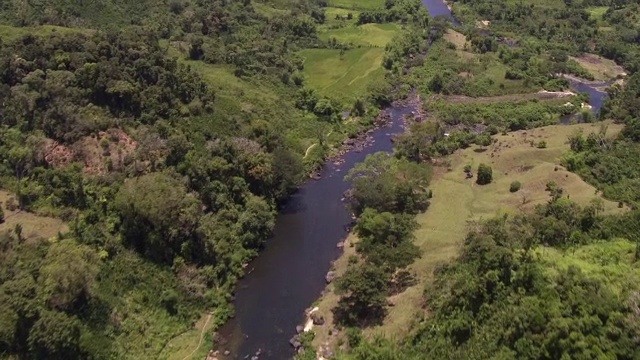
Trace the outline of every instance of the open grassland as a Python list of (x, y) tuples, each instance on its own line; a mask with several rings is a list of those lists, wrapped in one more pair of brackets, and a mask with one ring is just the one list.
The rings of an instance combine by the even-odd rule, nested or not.
[(84, 33), (89, 34), (95, 31), (94, 30), (62, 27), (63, 26), (44, 25), (33, 27), (17, 27), (6, 25), (0, 25), (0, 38), (2, 41), (9, 42), (13, 41), (25, 35), (44, 36), (51, 35), (57, 33), (63, 34), (72, 33)]
[(625, 74), (624, 68), (618, 65), (613, 61), (594, 54), (585, 54), (579, 57), (570, 57), (584, 68), (593, 75), (595, 80), (602, 81), (613, 79), (621, 75)]
[(328, 40), (333, 38), (342, 43), (357, 45), (368, 46), (385, 47), (401, 29), (399, 25), (394, 23), (378, 24), (371, 23), (357, 26), (348, 26), (341, 28), (332, 29), (321, 31), (319, 36), (323, 40)]
[[(567, 138), (576, 131), (582, 130), (585, 134), (599, 131), (601, 124), (580, 124), (568, 126), (557, 125), (495, 136), (496, 141), (488, 147), (475, 146), (458, 152), (445, 159), (447, 163), (437, 167), (431, 186), (434, 196), (428, 210), (417, 217), (420, 227), (416, 233), (416, 243), (421, 249), (423, 254), (411, 267), (418, 277), (418, 284), (389, 299), (392, 305), (383, 325), (365, 330), (371, 336), (378, 334), (391, 338), (401, 338), (423, 315), (422, 305), (424, 285), (433, 279), (433, 271), (438, 265), (454, 259), (467, 232), (467, 222), (490, 218), (498, 214), (530, 210), (536, 205), (548, 201), (549, 195), (545, 190), (547, 182), (554, 181), (563, 188), (571, 199), (583, 205), (598, 195), (594, 187), (586, 183), (578, 176), (557, 165), (560, 159), (568, 150)], [(475, 178), (467, 179), (463, 170), (465, 165), (471, 164), (475, 171), (480, 163), (492, 165), (494, 182), (482, 186), (475, 184)], [(328, 320), (332, 320), (331, 310), (337, 303), (338, 299), (330, 284), (327, 293), (318, 303), (320, 314)], [(316, 329), (315, 346), (337, 344), (340, 335), (329, 335), (330, 326), (324, 326)], [(345, 246), (345, 255), (336, 261), (335, 266), (338, 275), (345, 270), (349, 255), (356, 253), (351, 244), (358, 240), (351, 234)], [(605, 123), (608, 128), (608, 136), (614, 137), (621, 129), (620, 125)], [(606, 212), (625, 211), (618, 208), (615, 202), (604, 200)], [(509, 192), (510, 183), (517, 180), (523, 184), (521, 190), (514, 193)], [(537, 142), (545, 140), (548, 146), (542, 150), (531, 145), (531, 141)]]
[(456, 31), (451, 29), (447, 29), (446, 33), (444, 35), (444, 39), (453, 44), (456, 46), (456, 50), (463, 50), (466, 43), (467, 43), (465, 35)]
[[(330, 7), (326, 7), (328, 8), (324, 8), (325, 12), (325, 21), (323, 25), (319, 26), (320, 29), (326, 28), (329, 29), (334, 28), (340, 26), (355, 25), (357, 23), (357, 19), (360, 13), (360, 11), (349, 9)], [(351, 19), (348, 19), (350, 13), (351, 15)]]
[(12, 201), (17, 206), (17, 198), (11, 193), (4, 191), (0, 191), (0, 205), (4, 211), (5, 221), (0, 224), (0, 232), (14, 231), (16, 225), (20, 224), (22, 227), (22, 235), (25, 240), (30, 241), (41, 239), (47, 240), (55, 237), (60, 233), (64, 233), (69, 230), (68, 226), (61, 220), (56, 218), (40, 216), (24, 211), (17, 209), (9, 210), (6, 205)]
[(607, 287), (620, 294), (623, 290), (635, 287), (640, 273), (640, 264), (635, 259), (635, 244), (625, 239), (620, 239), (603, 243), (591, 244), (564, 251), (553, 248), (541, 247), (535, 251), (547, 266), (550, 275), (555, 275), (561, 270), (565, 270), (570, 266), (576, 266), (589, 276), (598, 279), (609, 286)]
[(329, 0), (328, 3), (330, 7), (335, 7), (340, 8), (362, 10), (367, 10), (383, 8), (385, 3), (385, 0)]
[(608, 9), (610, 7), (606, 6), (595, 6), (593, 7), (589, 7), (587, 10), (592, 18), (597, 20), (601, 20)]
[(303, 71), (308, 85), (322, 95), (330, 97), (340, 101), (346, 101), (350, 104), (355, 98), (365, 94), (367, 86), (372, 82), (384, 78), (384, 71), (382, 64), (385, 49), (379, 48), (358, 48), (346, 51), (342, 56), (339, 50), (327, 49), (306, 49), (299, 53), (305, 59)]
[(169, 341), (165, 346), (158, 359), (176, 360), (204, 359), (209, 351), (211, 346), (210, 340), (211, 332), (216, 324), (213, 314), (207, 313), (202, 316), (195, 324), (193, 328), (177, 336)]
[[(543, 8), (550, 8), (561, 9), (566, 7), (564, 1), (560, 0), (527, 0), (526, 3), (527, 6), (531, 6)], [(504, 2), (515, 5), (518, 4), (522, 4), (522, 1), (518, 0), (508, 0)]]

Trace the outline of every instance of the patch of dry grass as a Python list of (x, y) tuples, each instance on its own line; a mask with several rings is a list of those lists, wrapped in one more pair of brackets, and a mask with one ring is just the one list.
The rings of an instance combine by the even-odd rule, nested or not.
[(448, 29), (444, 35), (444, 39), (451, 43), (455, 45), (457, 50), (463, 50), (466, 43), (467, 43), (465, 35), (451, 29)]
[[(434, 179), (431, 185), (434, 195), (429, 209), (417, 217), (420, 227), (416, 233), (416, 244), (421, 248), (423, 255), (410, 267), (417, 274), (418, 284), (389, 299), (393, 304), (383, 325), (365, 330), (368, 335), (381, 334), (390, 338), (400, 338), (410, 330), (413, 324), (425, 315), (422, 305), (424, 285), (432, 279), (434, 270), (438, 265), (454, 259), (467, 232), (468, 221), (490, 218), (498, 214), (529, 210), (536, 205), (547, 201), (550, 197), (545, 190), (547, 182), (554, 181), (575, 201), (584, 205), (597, 195), (594, 187), (584, 182), (581, 178), (558, 165), (560, 157), (569, 150), (567, 140), (569, 136), (580, 129), (586, 134), (599, 131), (601, 124), (578, 124), (569, 126), (557, 125), (495, 136), (496, 142), (487, 147), (475, 146), (455, 153), (447, 158), (449, 165), (436, 168)], [(337, 304), (338, 298), (333, 292), (333, 286), (329, 285), (326, 293), (317, 304), (328, 325), (315, 328), (316, 336), (314, 342), (316, 347), (321, 345), (335, 347), (340, 341), (340, 334), (328, 335), (332, 318), (331, 309)], [(466, 164), (471, 164), (475, 172), (480, 163), (492, 165), (494, 182), (480, 187), (474, 179), (467, 179), (463, 170)], [(336, 261), (335, 266), (338, 275), (346, 268), (348, 256), (355, 253), (353, 246), (346, 245), (344, 255)], [(605, 200), (605, 209), (610, 212), (625, 211), (617, 207), (617, 203)], [(509, 191), (510, 183), (515, 180), (522, 182), (522, 189), (514, 194)], [(621, 129), (620, 125), (608, 123), (608, 136), (615, 136)], [(543, 140), (548, 146), (544, 150), (531, 145), (531, 140), (536, 144)], [(354, 235), (350, 235), (349, 244), (357, 240)]]
[(68, 226), (61, 220), (56, 218), (40, 216), (24, 211), (17, 210), (10, 210), (6, 207), (8, 202), (14, 202), (17, 206), (17, 198), (9, 192), (0, 190), (0, 205), (4, 211), (5, 221), (0, 226), (0, 232), (14, 231), (16, 225), (19, 224), (23, 227), (22, 235), (26, 241), (34, 241), (40, 239), (49, 239), (58, 235), (58, 233), (64, 233), (69, 231)]
[(620, 75), (626, 74), (623, 67), (619, 66), (613, 61), (594, 54), (585, 54), (579, 57), (571, 57), (571, 59), (577, 62), (594, 76), (595, 80), (604, 81), (614, 79)]

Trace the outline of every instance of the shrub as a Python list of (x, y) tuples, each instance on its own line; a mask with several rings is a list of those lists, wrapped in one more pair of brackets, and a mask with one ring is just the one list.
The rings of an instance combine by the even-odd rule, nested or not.
[(546, 148), (547, 146), (547, 145), (546, 141), (542, 140), (539, 143), (538, 141), (537, 148), (542, 149)]
[(521, 183), (518, 181), (513, 181), (510, 185), (510, 187), (509, 191), (513, 193), (519, 191), (521, 188)]
[(0, 224), (3, 223), (4, 223), (5, 219), (4, 211), (0, 205)]
[(480, 185), (483, 185), (488, 184), (492, 182), (492, 168), (488, 165), (481, 163), (478, 168), (478, 173), (476, 183)]

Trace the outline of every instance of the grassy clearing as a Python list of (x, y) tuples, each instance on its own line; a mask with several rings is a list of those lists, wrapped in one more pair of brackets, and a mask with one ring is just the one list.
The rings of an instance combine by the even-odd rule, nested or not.
[(625, 239), (621, 239), (604, 243), (591, 244), (563, 251), (553, 248), (538, 248), (537, 253), (546, 265), (551, 276), (557, 274), (559, 270), (563, 270), (575, 265), (588, 275), (597, 279), (607, 284), (609, 288), (618, 293), (635, 286), (640, 275), (640, 264), (635, 259), (635, 244)]
[(595, 80), (604, 81), (616, 78), (617, 76), (625, 74), (624, 68), (618, 65), (613, 61), (594, 54), (584, 54), (583, 56), (570, 58), (577, 62), (594, 76)]
[[(325, 23), (318, 28), (322, 29), (325, 28), (330, 29), (339, 26), (355, 25), (357, 23), (357, 19), (361, 11), (350, 9), (328, 7), (323, 10), (325, 10)], [(348, 16), (351, 13), (352, 17), (349, 21)]]
[(7, 208), (7, 202), (12, 201), (17, 205), (17, 200), (15, 196), (8, 192), (0, 190), (0, 205), (4, 211), (5, 217), (5, 221), (0, 226), (0, 232), (12, 231), (18, 223), (23, 227), (22, 236), (28, 241), (34, 241), (39, 239), (43, 239), (47, 240), (55, 237), (60, 233), (65, 233), (69, 231), (68, 226), (61, 220), (56, 218), (40, 216), (24, 211), (17, 210), (12, 211)]
[[(422, 305), (424, 284), (432, 279), (434, 270), (438, 265), (452, 260), (457, 255), (458, 249), (466, 234), (468, 221), (490, 218), (501, 213), (528, 210), (548, 200), (549, 196), (545, 189), (547, 181), (555, 181), (575, 202), (585, 205), (596, 195), (596, 190), (576, 175), (556, 165), (559, 159), (568, 149), (567, 138), (580, 128), (586, 133), (598, 131), (600, 124), (580, 124), (567, 126), (557, 125), (496, 136), (497, 141), (488, 147), (474, 147), (459, 151), (447, 158), (450, 165), (437, 168), (431, 187), (434, 197), (428, 210), (417, 217), (420, 227), (416, 234), (416, 244), (422, 249), (423, 255), (411, 266), (418, 278), (418, 284), (389, 299), (393, 304), (383, 326), (366, 329), (369, 335), (380, 334), (390, 338), (401, 338), (423, 314)], [(466, 164), (472, 164), (474, 171), (481, 162), (489, 164), (493, 167), (494, 182), (484, 186), (477, 185), (474, 179), (466, 179), (463, 169)], [(328, 320), (332, 319), (331, 308), (339, 301), (329, 285), (327, 294), (319, 301), (320, 314)], [(340, 335), (329, 335), (330, 326), (316, 328), (315, 346), (340, 343)], [(338, 274), (345, 270), (348, 256), (356, 251), (349, 245), (345, 245), (345, 254), (335, 264)], [(609, 212), (625, 211), (617, 208), (617, 203), (605, 199), (605, 209)], [(515, 193), (508, 192), (510, 183), (516, 180), (522, 182), (522, 189)], [(615, 136), (621, 129), (620, 125), (608, 123), (608, 136)], [(539, 149), (530, 145), (531, 140), (537, 142), (545, 140), (548, 148)], [(357, 240), (352, 235), (347, 243)]]
[(276, 8), (268, 4), (256, 2), (253, 2), (252, 4), (255, 10), (259, 13), (267, 17), (271, 18), (271, 17), (287, 15), (290, 11), (289, 10)]
[(215, 322), (211, 313), (203, 315), (195, 324), (193, 328), (174, 338), (169, 341), (158, 358), (160, 359), (175, 360), (204, 359), (210, 349), (210, 331), (214, 328)]
[(381, 67), (385, 49), (377, 48), (357, 48), (347, 51), (341, 56), (339, 50), (327, 49), (306, 49), (299, 53), (305, 60), (303, 72), (307, 80), (308, 85), (323, 95), (350, 103), (357, 97), (366, 93), (366, 88), (372, 81), (384, 78), (384, 69)]
[(601, 20), (608, 9), (610, 7), (606, 6), (596, 6), (587, 8), (587, 9), (592, 19)]
[(457, 50), (463, 50), (466, 43), (467, 43), (465, 35), (456, 31), (451, 29), (447, 29), (446, 33), (444, 35), (444, 39), (451, 43), (455, 45)]
[(379, 24), (372, 24), (374, 23), (357, 26), (353, 26), (322, 31), (320, 34), (320, 39), (327, 40), (334, 38), (340, 42), (349, 44), (367, 46), (385, 47), (399, 32), (401, 28), (398, 24), (393, 23)]
[[(531, 6), (543, 8), (548, 8), (561, 9), (566, 7), (564, 1), (560, 0), (527, 0), (526, 3), (527, 6)], [(517, 4), (523, 3), (519, 0), (507, 0), (506, 3)]]
[(63, 34), (74, 33), (82, 33), (89, 34), (94, 32), (94, 30), (62, 27), (62, 26), (45, 25), (33, 27), (17, 27), (6, 25), (0, 25), (0, 38), (2, 41), (9, 42), (13, 41), (21, 37), (26, 35), (45, 36), (57, 33)]
[(344, 8), (348, 9), (367, 10), (383, 8), (385, 3), (384, 0), (329, 0), (328, 3), (330, 7)]

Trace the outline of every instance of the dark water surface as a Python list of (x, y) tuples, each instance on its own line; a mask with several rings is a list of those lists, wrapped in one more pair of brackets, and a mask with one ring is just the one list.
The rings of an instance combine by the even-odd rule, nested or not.
[[(320, 295), (325, 286), (324, 278), (330, 266), (330, 262), (338, 257), (342, 251), (335, 245), (346, 237), (351, 219), (341, 200), (343, 193), (349, 188), (349, 184), (343, 181), (344, 176), (357, 163), (363, 161), (366, 156), (377, 151), (392, 151), (391, 135), (402, 132), (402, 116), (416, 109), (410, 106), (388, 108), (392, 118), (391, 126), (378, 129), (371, 133), (375, 142), (360, 152), (351, 151), (344, 155), (344, 163), (339, 165), (327, 164), (322, 171), (320, 180), (310, 181), (300, 188), (285, 205), (277, 218), (273, 238), (268, 241), (265, 250), (249, 265), (250, 273), (238, 282), (235, 304), (236, 315), (219, 332), (229, 342), (217, 348), (221, 352), (230, 351), (229, 359), (249, 359), (260, 351), (259, 359), (290, 359), (295, 354), (288, 341), (295, 334), (296, 326), (304, 321), (304, 312)], [(572, 86), (578, 90), (589, 93), (594, 112), (599, 111), (606, 94), (582, 83), (573, 82)], [(448, 16), (459, 26), (442, 0), (423, 0), (423, 4), (428, 8), (431, 16)]]

